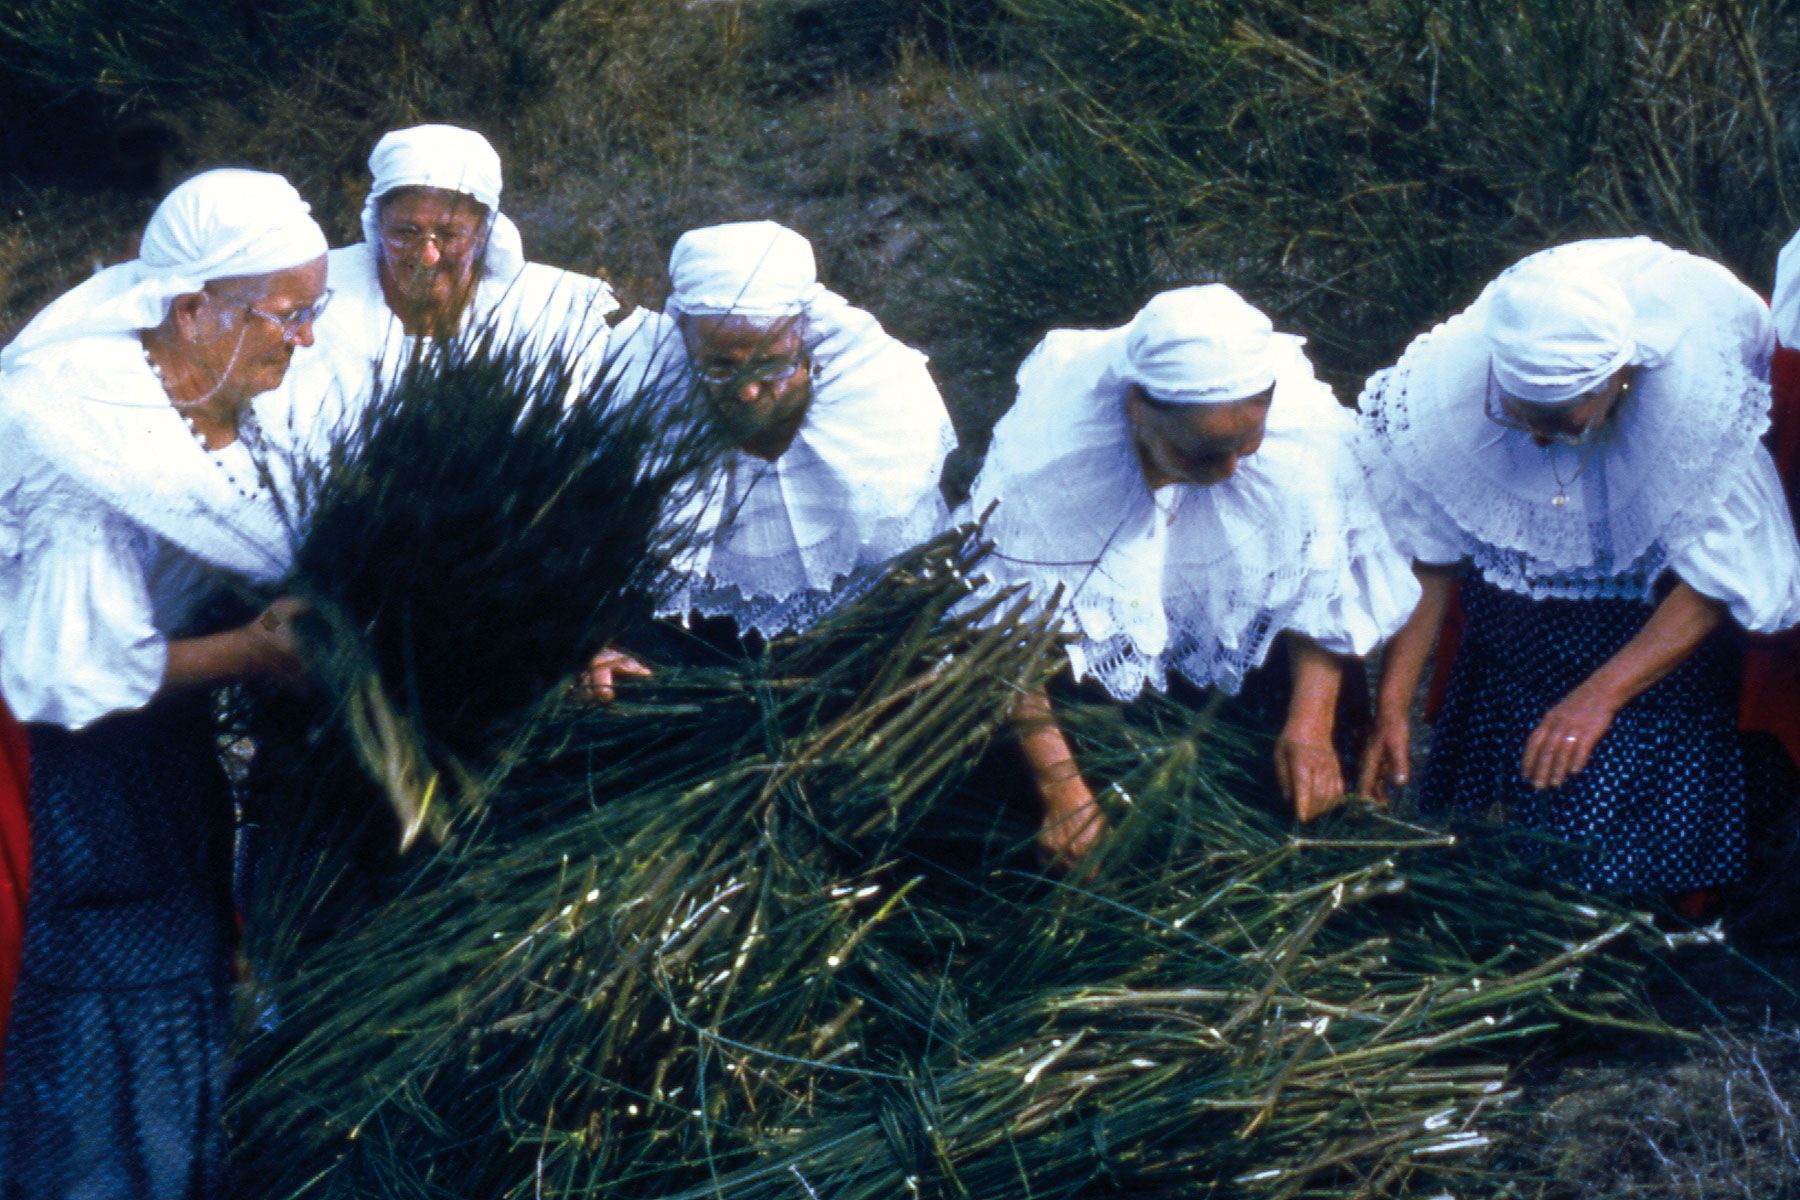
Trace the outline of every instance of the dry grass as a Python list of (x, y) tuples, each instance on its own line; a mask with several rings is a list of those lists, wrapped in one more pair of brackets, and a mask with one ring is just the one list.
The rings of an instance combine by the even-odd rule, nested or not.
[(1506, 1156), (1519, 1181), (1513, 1195), (1540, 1200), (1768, 1200), (1800, 1195), (1800, 1032), (1781, 1026), (1715, 1032), (1680, 1055), (1571, 1067), (1537, 1085), (1538, 1111), (1518, 1128)]

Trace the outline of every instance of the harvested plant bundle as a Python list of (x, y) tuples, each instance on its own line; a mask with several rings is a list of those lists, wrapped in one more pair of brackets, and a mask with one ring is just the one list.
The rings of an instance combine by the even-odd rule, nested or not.
[(980, 548), (955, 534), (903, 558), (872, 591), (816, 629), (726, 666), (666, 672), (611, 709), (550, 712), (487, 795), (494, 810), (532, 815), (522, 826), (472, 825), (433, 854), (402, 895), (272, 986), (284, 1021), (251, 1046), (257, 1065), (236, 1109), (254, 1194), (271, 1197), (945, 1197), (1403, 1194), (1478, 1171), (1486, 1116), (1510, 1101), (1510, 1061), (1554, 1028), (1582, 1022), (1639, 1024), (1629, 917), (1525, 881), (1503, 850), (1370, 814), (1349, 814), (1302, 838), (1241, 798), (1240, 734), (1164, 701), (1070, 716), (1090, 773), (1111, 783), (1117, 827), (1091, 873), (1053, 880), (1030, 868), (1031, 813), (1006, 806), (1002, 749), (985, 750), (1013, 698), (1054, 666), (1053, 637), (1013, 596), (956, 616)]
[(306, 628), (310, 664), (330, 696), (342, 703), (362, 758), (400, 810), (408, 841), (445, 798), (446, 778), (466, 784), (534, 707), (605, 641), (649, 618), (670, 559), (683, 548), (689, 531), (664, 517), (678, 488), (690, 484), (718, 449), (686, 397), (656, 386), (620, 395), (607, 368), (525, 341), (510, 343), (491, 333), (425, 346), (375, 396), (323, 460), (296, 469), (301, 537), (289, 590), (312, 605)]

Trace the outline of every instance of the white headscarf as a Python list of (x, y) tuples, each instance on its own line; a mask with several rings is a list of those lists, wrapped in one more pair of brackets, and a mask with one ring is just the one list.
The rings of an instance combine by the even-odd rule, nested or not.
[(1268, 390), (1276, 382), (1277, 344), (1271, 321), (1225, 285), (1215, 284), (1171, 290), (1152, 298), (1126, 328), (1118, 372), (1122, 378), (1141, 387), (1153, 400), (1170, 404), (1203, 405), (1234, 403)]
[(1488, 298), (1485, 331), (1491, 347), (1494, 381), (1506, 395), (1536, 405), (1556, 405), (1574, 402), (1635, 360), (1638, 346), (1632, 332), (1632, 305), (1617, 283), (1591, 273), (1567, 270), (1562, 262), (1554, 257), (1528, 260), (1496, 281)]
[(388, 132), (378, 141), (368, 160), (372, 184), (360, 218), (366, 243), (379, 252), (380, 236), (378, 219), (381, 197), (404, 187), (428, 187), (471, 196), (490, 210), (491, 223), (483, 266), (484, 275), (504, 281), (514, 278), (525, 265), (522, 239), (516, 225), (498, 209), (502, 190), (502, 166), (497, 152), (483, 136), (471, 130), (445, 124), (429, 124)]
[(810, 243), (801, 234), (769, 220), (716, 225), (683, 233), (672, 250), (669, 267), (672, 291), (665, 308), (670, 315), (740, 316), (755, 320), (775, 320), (804, 313), (825, 292), (817, 277), (816, 260)]
[(209, 281), (267, 274), (301, 266), (326, 254), (326, 239), (298, 192), (280, 175), (240, 169), (216, 169), (199, 174), (175, 188), (156, 209), (142, 235), (138, 259), (104, 269), (42, 310), (0, 354), (0, 370), (16, 367), (29, 355), (48, 346), (80, 338), (154, 328), (162, 322), (174, 297), (199, 291)]

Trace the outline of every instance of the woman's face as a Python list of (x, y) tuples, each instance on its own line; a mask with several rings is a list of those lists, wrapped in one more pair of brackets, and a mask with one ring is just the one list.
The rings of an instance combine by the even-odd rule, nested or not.
[(297, 347), (313, 345), (313, 317), (325, 294), (326, 260), (323, 256), (309, 263), (272, 274), (210, 281), (201, 292), (177, 299), (176, 312), (178, 337), (171, 342), (170, 352), (195, 369), (195, 375), (226, 405), (240, 404), (281, 384)]
[(1261, 447), (1274, 388), (1240, 401), (1214, 405), (1186, 405), (1158, 402), (1135, 384), (1127, 392), (1127, 413), (1146, 483), (1152, 490), (1177, 482), (1205, 486), (1229, 480), (1242, 461)]
[(1556, 405), (1535, 404), (1510, 397), (1501, 397), (1500, 408), (1510, 426), (1521, 429), (1540, 447), (1582, 440), (1601, 427), (1613, 414), (1629, 387), (1633, 369), (1628, 367), (1615, 373), (1597, 387), (1574, 401)]
[(708, 408), (730, 442), (754, 455), (772, 460), (786, 451), (804, 420), (813, 397), (811, 364), (806, 351), (804, 319), (797, 316), (764, 323), (736, 316), (682, 316), (679, 327)]
[(485, 258), (490, 211), (473, 197), (441, 188), (409, 187), (396, 190), (380, 199), (377, 218), (380, 283), (391, 310), (399, 317), (407, 333), (416, 336), (443, 336), (455, 333), (478, 276), (477, 266)]

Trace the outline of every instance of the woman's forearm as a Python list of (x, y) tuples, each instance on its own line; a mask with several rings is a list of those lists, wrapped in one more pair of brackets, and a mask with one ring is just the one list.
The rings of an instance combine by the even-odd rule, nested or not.
[(257, 647), (246, 627), (239, 627), (208, 635), (173, 640), (169, 642), (162, 691), (175, 691), (236, 681), (253, 675), (258, 657)]
[(1583, 683), (1617, 710), (1637, 697), (1685, 661), (1702, 642), (1727, 619), (1727, 605), (1698, 593), (1685, 582), (1681, 582), (1660, 602), (1642, 629)]
[(1453, 589), (1457, 567), (1414, 563), (1414, 571), (1421, 585), (1421, 598), (1413, 613), (1401, 630), (1390, 640), (1384, 652), (1382, 673), (1377, 700), (1377, 712), (1409, 712), (1423, 673), (1435, 650)]
[(1287, 718), (1287, 729), (1291, 734), (1304, 731), (1322, 741), (1330, 741), (1344, 672), (1342, 659), (1308, 638), (1290, 633), (1288, 637), (1292, 690)]
[(161, 690), (165, 692), (218, 685), (258, 677), (272, 677), (297, 681), (304, 673), (289, 626), (292, 621), (303, 609), (303, 605), (289, 597), (281, 597), (255, 619), (243, 625), (213, 634), (170, 640)]
[(1010, 721), (1034, 781), (1041, 787), (1065, 783), (1079, 776), (1079, 768), (1072, 748), (1056, 719), (1047, 693), (1041, 688), (1021, 695), (1014, 704)]

